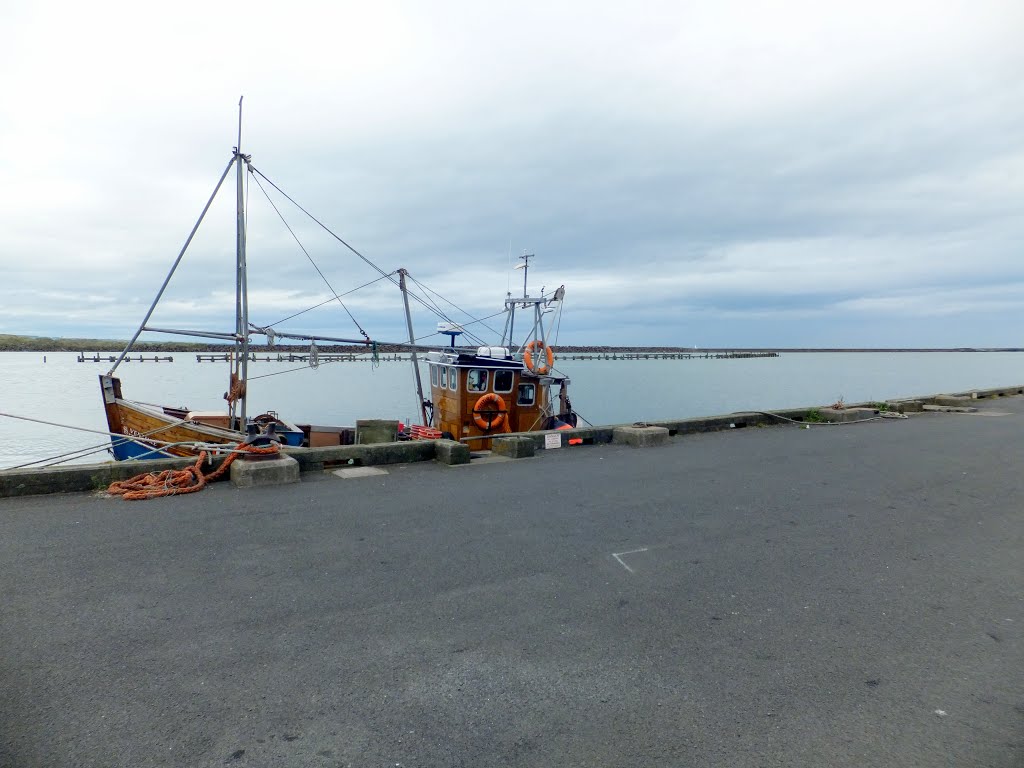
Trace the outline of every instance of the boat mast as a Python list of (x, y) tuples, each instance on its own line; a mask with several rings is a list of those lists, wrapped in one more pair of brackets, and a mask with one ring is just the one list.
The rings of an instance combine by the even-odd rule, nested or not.
[[(514, 342), (513, 337), (514, 331), (515, 309), (516, 305), (511, 300), (510, 292), (505, 303), (509, 307), (510, 313), (507, 326), (508, 330), (508, 345), (510, 349)], [(514, 269), (522, 269), (524, 273), (523, 299), (527, 298), (527, 279), (529, 259), (534, 258), (535, 254), (528, 254), (524, 251), (523, 255), (519, 257), (523, 263), (515, 266)]]
[(229, 416), (232, 424), (235, 420), (237, 406), (240, 431), (245, 431), (246, 415), (246, 392), (247, 366), (249, 353), (247, 283), (246, 264), (246, 236), (244, 198), (244, 169), (250, 159), (241, 153), (242, 98), (240, 96), (239, 107), (238, 143), (235, 150), (237, 190), (236, 211), (236, 336), (234, 361), (230, 385), (236, 397), (229, 400)]
[(411, 347), (411, 359), (415, 378), (418, 403), (418, 409), (422, 417), (422, 424), (428, 427), (426, 408), (423, 393), (422, 381), (415, 346), (416, 342), (413, 329), (406, 282), (407, 271), (404, 267), (397, 270), (399, 277), (399, 286), (402, 292), (405, 309), (409, 340)]

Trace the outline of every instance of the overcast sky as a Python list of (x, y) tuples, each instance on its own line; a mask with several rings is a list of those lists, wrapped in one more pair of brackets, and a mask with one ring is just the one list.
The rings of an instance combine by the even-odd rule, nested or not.
[[(405, 266), (417, 280), (478, 317), (500, 311), (506, 291), (522, 292), (521, 274), (507, 269), (524, 250), (534, 254), (529, 292), (567, 286), (560, 343), (713, 346), (1024, 346), (1024, 4), (1018, 0), (809, 2), (496, 2), (88, 3), (46, 1), (0, 4), (2, 98), (0, 102), (0, 333), (127, 338), (138, 325), (237, 143), (237, 98), (245, 95), (242, 145), (258, 169), (386, 272)], [(357, 328), (337, 304), (281, 322), (331, 295), (258, 186), (249, 184), (250, 319), (284, 329), (358, 337)], [(213, 207), (152, 322), (167, 327), (233, 328), (234, 184)], [(375, 272), (274, 198), (302, 244), (339, 294), (375, 279)], [(350, 297), (349, 310), (373, 338), (396, 341), (405, 335), (398, 290), (384, 281)], [(430, 333), (438, 319), (421, 311), (416, 317), (418, 335)]]

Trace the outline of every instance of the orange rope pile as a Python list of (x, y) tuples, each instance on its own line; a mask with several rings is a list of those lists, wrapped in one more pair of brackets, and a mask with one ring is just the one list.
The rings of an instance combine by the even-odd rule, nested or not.
[(240, 379), (236, 374), (232, 373), (230, 379), (229, 391), (224, 393), (224, 399), (229, 403), (233, 403), (246, 396), (246, 382)]
[(197, 492), (225, 473), (233, 461), (240, 455), (239, 451), (255, 454), (272, 454), (279, 453), (279, 446), (275, 443), (265, 447), (257, 447), (241, 442), (235, 449), (221, 464), (219, 468), (205, 476), (200, 468), (208, 453), (203, 450), (195, 464), (180, 470), (167, 470), (157, 473), (144, 473), (123, 481), (113, 482), (106, 491), (112, 495), (119, 495), (126, 500), (139, 500)]

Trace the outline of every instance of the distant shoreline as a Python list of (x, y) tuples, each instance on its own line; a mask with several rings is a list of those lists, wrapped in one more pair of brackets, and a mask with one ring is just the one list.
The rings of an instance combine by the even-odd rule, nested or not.
[[(749, 347), (616, 346), (556, 345), (557, 350), (567, 353), (620, 354), (653, 352), (698, 354), (731, 352), (750, 353), (776, 352), (781, 353), (849, 353), (948, 352), (1024, 352), (1024, 348), (976, 347), (934, 348), (906, 347), (875, 348)], [(0, 334), (0, 352), (33, 352), (118, 353), (124, 349), (127, 341), (21, 336)], [(232, 347), (227, 345), (175, 342), (137, 342), (133, 347), (134, 352), (172, 353), (177, 352), (224, 352)], [(251, 352), (263, 354), (273, 351), (299, 353), (309, 349), (306, 344), (279, 344), (271, 348), (266, 345), (250, 345)], [(320, 352), (367, 354), (370, 349), (361, 345), (317, 345)], [(378, 348), (379, 353), (393, 353), (405, 351), (401, 346), (382, 344)], [(443, 348), (445, 344), (437, 344), (438, 349)]]

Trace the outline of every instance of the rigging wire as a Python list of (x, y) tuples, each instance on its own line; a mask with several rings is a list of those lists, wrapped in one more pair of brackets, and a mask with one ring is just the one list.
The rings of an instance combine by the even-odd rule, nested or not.
[[(257, 376), (250, 376), (249, 381), (257, 380), (285, 374), (309, 370), (311, 366), (308, 363), (302, 366), (264, 374)], [(374, 368), (379, 367), (379, 359), (376, 361), (373, 360), (374, 351), (368, 351), (364, 353), (352, 353), (353, 358), (361, 358), (372, 363)], [(321, 360), (318, 361), (318, 367), (350, 361), (344, 360)]]
[[(252, 172), (262, 177), (276, 190), (329, 234), (381, 275), (388, 276), (383, 270), (360, 252), (331, 230), (279, 187), (258, 169), (250, 165)], [(397, 286), (399, 282), (391, 277), (392, 282)]]
[[(310, 366), (307, 364), (300, 367), (288, 369), (260, 375), (258, 376), (250, 376), (249, 381), (267, 378), (283, 374), (309, 370)], [(321, 366), (337, 361), (325, 361), (318, 364)]]
[[(463, 309), (445, 297), (421, 283), (411, 276), (410, 279), (425, 291), (428, 291), (449, 304), (456, 309), (469, 317), (474, 317), (471, 313)], [(496, 335), (498, 332), (494, 329), (486, 325), (484, 327)]]
[[(421, 304), (428, 302), (433, 311), (440, 316), (444, 314), (443, 310), (431, 299), (424, 292), (423, 297), (419, 300)], [(417, 286), (419, 286), (419, 284), (412, 276), (407, 273), (407, 278)], [(416, 295), (411, 293), (410, 295)], [(408, 284), (407, 289), (408, 291)]]
[[(424, 291), (422, 303), (429, 302), (436, 314), (451, 323), (456, 324), (462, 328), (467, 337), (477, 345), (482, 345), (485, 343), (483, 339), (472, 332), (465, 331), (465, 325), (454, 320), (448, 317), (444, 312)], [(424, 287), (409, 275), (410, 280), (422, 291)], [(410, 293), (411, 296), (416, 296), (416, 293)]]
[[(77, 431), (108, 436), (108, 437), (119, 438), (125, 442), (131, 442), (135, 437), (144, 439), (149, 442), (167, 445), (165, 441), (150, 437), (159, 432), (186, 423), (186, 420), (178, 420), (172, 423), (163, 425), (139, 435), (131, 437), (122, 434), (64, 424), (10, 413), (0, 412), (0, 417), (4, 417)], [(80, 458), (90, 454), (108, 450), (110, 445), (106, 442), (101, 449), (99, 446), (78, 449), (62, 454), (42, 459), (38, 459), (6, 469), (19, 469), (46, 462), (61, 463), (72, 458)], [(73, 456), (81, 452), (81, 456)]]
[[(560, 333), (560, 325), (562, 317), (563, 304), (560, 301), (559, 305), (555, 327), (554, 339), (550, 342), (549, 346), (553, 347), (557, 346), (559, 333)], [(563, 372), (553, 366), (552, 365), (553, 372), (556, 371), (563, 374), (565, 373)]]
[[(269, 324), (269, 326), (278, 325), (300, 316), (335, 301), (337, 295), (319, 303), (274, 322)], [(390, 276), (390, 275), (384, 275), (362, 285), (340, 294), (340, 296), (347, 296), (372, 285)], [(396, 273), (392, 272), (391, 275)]]
[[(507, 313), (504, 309), (491, 315), (459, 325), (464, 328), (469, 325), (473, 325), (477, 323), (481, 323), (486, 320), (488, 320)], [(431, 332), (415, 339), (416, 342), (430, 337), (436, 335), (436, 332)]]
[[(436, 306), (432, 306), (417, 294), (413, 292), (409, 292), (408, 295), (414, 300), (426, 309), (445, 321), (458, 325), (463, 325), (450, 317)], [(482, 340), (476, 337), (478, 342), (482, 343)], [(412, 279), (410, 274), (410, 279)]]
[[(327, 233), (381, 275), (381, 279), (389, 279), (396, 287), (400, 287), (398, 280), (394, 277), (394, 273), (387, 273), (359, 251), (334, 232), (321, 221), (289, 195), (261, 171), (250, 163), (249, 167), (252, 173), (261, 177), (285, 198), (294, 205)], [(455, 320), (449, 317), (438, 307), (432, 306), (426, 302), (415, 293), (408, 293), (412, 298), (426, 309), (446, 321), (457, 324)], [(466, 313), (468, 317), (473, 317), (470, 313)], [(488, 329), (495, 333), (493, 329)]]
[(257, 177), (255, 181), (271, 206), (277, 214), (286, 228), (333, 295), (348, 315), (364, 338), (369, 340), (369, 336), (352, 314), (330, 282), (319, 267), (278, 208), (260, 182)]

